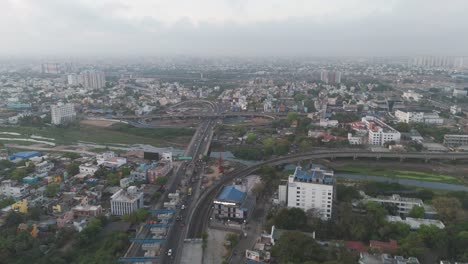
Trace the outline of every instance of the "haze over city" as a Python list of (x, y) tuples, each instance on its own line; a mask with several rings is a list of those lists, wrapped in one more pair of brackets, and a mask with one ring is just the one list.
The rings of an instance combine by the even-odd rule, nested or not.
[(428, 0), (340, 0), (322, 1), (318, 0), (302, 1), (259, 0), (255, 1), (210, 0), (192, 1), (107, 0), (100, 1), (82, 0), (62, 1), (58, 0), (8, 0), (0, 2), (0, 32), (2, 36), (0, 51), (1, 56), (51, 55), (175, 55), (260, 56), (264, 55), (365, 56), (468, 55), (468, 16), (464, 13), (468, 8), (468, 2), (461, 0), (446, 1)]

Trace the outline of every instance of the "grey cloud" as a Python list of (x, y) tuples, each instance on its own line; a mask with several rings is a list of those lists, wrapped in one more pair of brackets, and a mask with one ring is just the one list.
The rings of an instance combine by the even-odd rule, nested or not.
[[(259, 55), (407, 55), (432, 54), (468, 55), (468, 17), (462, 13), (468, 8), (468, 2), (454, 0), (450, 5), (435, 1), (399, 1), (390, 12), (351, 19), (336, 19), (331, 17), (320, 21), (313, 17), (291, 18), (286, 20), (243, 24), (232, 22), (216, 23), (208, 21), (193, 24), (188, 18), (182, 18), (176, 23), (170, 26), (165, 25), (155, 17), (145, 17), (128, 19), (115, 15), (115, 11), (120, 11), (126, 7), (118, 3), (91, 8), (80, 1), (43, 0), (32, 1), (34, 13), (27, 24), (15, 26), (14, 21), (0, 27), (0, 33), (5, 32), (6, 39), (0, 42), (0, 53), (17, 54), (25, 53), (62, 54), (160, 54)], [(241, 13), (245, 6), (241, 3), (229, 1), (233, 8)], [(14, 32), (6, 28), (17, 26)]]

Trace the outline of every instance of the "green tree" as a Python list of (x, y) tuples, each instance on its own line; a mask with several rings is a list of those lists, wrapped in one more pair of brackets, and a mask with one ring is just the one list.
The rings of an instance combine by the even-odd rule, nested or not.
[(251, 144), (256, 142), (257, 138), (256, 134), (254, 133), (248, 133), (246, 139), (246, 143)]
[(16, 169), (12, 171), (11, 175), (11, 179), (20, 181), (23, 178), (27, 176), (27, 171), (24, 169), (20, 168), (16, 168)]
[(274, 218), (274, 222), (277, 227), (282, 229), (293, 230), (300, 230), (306, 227), (307, 223), (307, 217), (305, 213), (302, 209), (296, 208), (282, 208), (277, 214)]
[(398, 131), (401, 132), (410, 132), (411, 128), (409, 124), (408, 123), (400, 122), (398, 123), (393, 127)]
[(308, 261), (316, 261), (319, 263), (323, 263), (327, 258), (326, 251), (322, 249), (320, 245), (317, 244), (313, 238), (302, 233), (297, 231), (289, 231), (283, 233), (275, 245), (272, 250), (272, 255), (277, 259), (279, 263), (302, 263)]
[(425, 212), (425, 210), (423, 206), (414, 206), (410, 211), (408, 215), (409, 217), (416, 218), (424, 218)]
[(60, 187), (59, 184), (55, 183), (50, 183), (52, 184), (48, 184), (46, 188), (46, 195), (49, 197), (53, 197), (57, 195), (59, 188)]
[(287, 121), (290, 122), (294, 121), (299, 119), (299, 114), (296, 112), (289, 112), (287, 115)]
[(73, 176), (79, 173), (79, 164), (72, 162), (74, 163), (69, 164), (66, 169), (68, 174), (68, 175)]
[(166, 177), (158, 177), (155, 182), (157, 186), (158, 185), (163, 185), (167, 184), (168, 180), (168, 178)]

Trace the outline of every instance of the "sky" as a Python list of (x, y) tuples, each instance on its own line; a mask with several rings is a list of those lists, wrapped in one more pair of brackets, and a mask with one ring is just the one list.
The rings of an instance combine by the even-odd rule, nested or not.
[(433, 55), (468, 56), (468, 1), (464, 0), (249, 0), (0, 0), (0, 55), (210, 55), (233, 56), (307, 55), (314, 56), (402, 56)]

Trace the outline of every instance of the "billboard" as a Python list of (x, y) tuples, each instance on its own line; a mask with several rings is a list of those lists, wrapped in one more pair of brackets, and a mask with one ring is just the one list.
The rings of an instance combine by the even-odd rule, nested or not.
[(159, 153), (155, 152), (144, 152), (144, 159), (147, 160), (154, 161), (158, 161), (159, 159)]
[(252, 260), (256, 261), (260, 261), (260, 256), (259, 252), (254, 251), (250, 250), (246, 250), (246, 258)]

